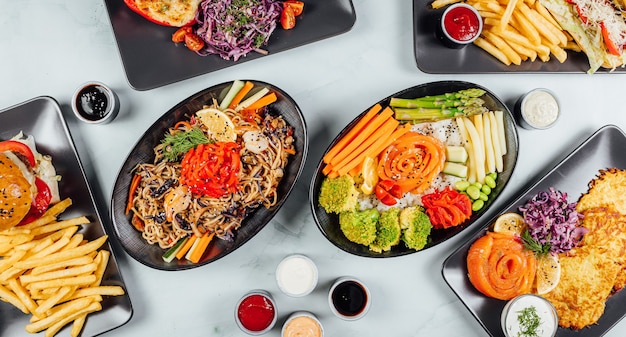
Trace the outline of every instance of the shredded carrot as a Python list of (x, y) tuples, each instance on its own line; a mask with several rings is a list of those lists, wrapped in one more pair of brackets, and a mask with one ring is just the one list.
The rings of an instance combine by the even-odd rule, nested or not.
[(141, 180), (141, 176), (137, 174), (135, 174), (131, 182), (130, 187), (129, 193), (128, 200), (125, 212), (126, 216), (129, 213), (133, 206), (133, 203), (134, 197), (140, 181)]
[(196, 240), (197, 238), (197, 236), (196, 235), (192, 235), (187, 241), (181, 249), (177, 252), (176, 257), (179, 260), (183, 258), (192, 246)]
[(174, 125), (174, 129), (177, 129), (181, 127), (185, 127), (191, 130), (192, 126), (188, 121), (179, 121)]
[(209, 235), (207, 231), (200, 239), (200, 241), (193, 252), (191, 252), (191, 255), (189, 260), (193, 263), (198, 263), (200, 259), (203, 255), (207, 248), (215, 233), (216, 232), (212, 232)]
[(353, 128), (332, 147), (327, 153), (322, 160), (326, 163), (330, 163), (331, 159), (341, 151), (358, 136), (365, 126), (369, 123), (371, 119), (375, 117), (382, 108), (381, 104), (376, 104), (361, 118)]
[(243, 110), (257, 110), (274, 102), (278, 99), (277, 98), (276, 93), (272, 92), (264, 96)]
[(237, 93), (231, 102), (228, 107), (230, 109), (234, 109), (241, 101), (248, 92), (253, 88), (254, 84), (247, 80), (241, 90)]
[(344, 158), (341, 162), (336, 165), (335, 170), (341, 175), (347, 174), (352, 169), (360, 164), (364, 159), (368, 149), (374, 142), (380, 138), (387, 137), (398, 126), (399, 122), (391, 117), (373, 133), (350, 154)]

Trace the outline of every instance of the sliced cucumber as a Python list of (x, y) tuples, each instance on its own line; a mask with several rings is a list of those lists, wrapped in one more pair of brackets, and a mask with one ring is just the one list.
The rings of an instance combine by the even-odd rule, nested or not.
[(468, 168), (466, 165), (454, 162), (445, 162), (444, 165), (442, 172), (444, 173), (462, 178), (467, 178)]
[(172, 261), (176, 255), (182, 248), (189, 238), (189, 236), (179, 239), (171, 248), (166, 251), (162, 257), (164, 261), (168, 263)]
[(451, 162), (461, 163), (465, 163), (468, 159), (468, 154), (465, 148), (461, 146), (446, 146), (446, 161)]
[(220, 110), (224, 110), (229, 106), (233, 99), (240, 90), (244, 87), (245, 84), (246, 83), (240, 80), (235, 80), (228, 91), (223, 100), (220, 104), (219, 106)]

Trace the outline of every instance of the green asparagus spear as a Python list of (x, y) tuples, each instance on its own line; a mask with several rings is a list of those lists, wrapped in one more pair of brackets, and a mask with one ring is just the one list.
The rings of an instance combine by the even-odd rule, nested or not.
[(434, 96), (426, 96), (413, 99), (395, 98), (391, 98), (390, 105), (395, 112), (396, 119), (401, 120), (409, 120), (417, 122), (430, 121), (461, 116), (469, 116), (475, 114), (483, 113), (489, 111), (483, 106), (484, 102), (480, 97), (485, 94), (484, 90), (477, 88), (472, 88)]

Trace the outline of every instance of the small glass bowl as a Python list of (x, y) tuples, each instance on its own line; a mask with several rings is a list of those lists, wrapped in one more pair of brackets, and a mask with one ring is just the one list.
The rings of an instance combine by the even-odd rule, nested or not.
[(443, 13), (440, 19), (437, 28), (437, 34), (440, 40), (448, 47), (458, 49), (463, 48), (468, 45), (473, 43), (480, 35), (483, 29), (483, 21), (478, 11), (472, 6), (465, 3), (456, 3), (449, 6)]
[[(269, 292), (260, 289), (256, 289), (250, 291), (243, 296), (241, 298), (236, 304), (234, 312), (235, 320), (240, 329), (244, 332), (250, 335), (261, 335), (270, 331), (275, 325), (278, 316), (276, 304)], [(248, 310), (247, 314), (257, 319), (264, 309), (267, 309), (268, 304), (271, 308), (272, 318), (267, 325), (256, 329), (242, 321), (243, 311)], [(255, 300), (262, 300), (258, 302)]]
[(105, 124), (111, 122), (118, 115), (120, 107), (119, 99), (116, 93), (108, 86), (101, 82), (95, 81), (90, 81), (79, 86), (72, 96), (71, 107), (74, 114), (78, 119), (86, 123), (93, 124)]
[(505, 306), (501, 315), (501, 327), (503, 332), (506, 337), (517, 337), (516, 328), (518, 321), (519, 312), (525, 308), (534, 307), (540, 318), (541, 322), (537, 331), (537, 336), (542, 337), (554, 337), (558, 329), (558, 315), (554, 306), (547, 300), (540, 296), (532, 294), (524, 294), (511, 299)]
[(302, 336), (317, 337), (324, 337), (324, 330), (322, 325), (318, 318), (313, 314), (307, 311), (296, 311), (289, 316), (283, 325), (281, 332), (282, 337)]
[[(370, 308), (371, 302), (371, 295), (367, 286), (360, 280), (354, 277), (348, 276), (337, 278), (330, 288), (328, 295), (328, 300), (331, 310), (335, 316), (347, 321), (357, 320), (365, 316)], [(363, 302), (361, 305), (359, 302)]]
[(515, 119), (522, 128), (530, 130), (542, 130), (550, 128), (556, 124), (560, 116), (560, 106), (555, 94), (548, 89), (542, 88), (538, 88), (530, 91), (520, 97), (517, 101), (514, 108)]
[(275, 273), (277, 284), (282, 292), (289, 296), (296, 297), (300, 297), (305, 296), (312, 292), (316, 286), (318, 281), (318, 271), (314, 262), (306, 256), (301, 254), (292, 254), (285, 257), (278, 265)]

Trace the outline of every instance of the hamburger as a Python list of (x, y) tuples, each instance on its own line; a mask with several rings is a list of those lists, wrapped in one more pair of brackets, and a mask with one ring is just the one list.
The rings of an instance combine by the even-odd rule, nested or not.
[(590, 67), (588, 73), (593, 73), (601, 68), (614, 69), (626, 65), (626, 23), (624, 15), (624, 0), (539, 0), (548, 9), (563, 29), (567, 31), (577, 43), (583, 52), (587, 55)]
[(60, 200), (58, 185), (59, 178), (49, 156), (44, 156), (36, 151), (34, 139), (30, 136), (25, 138), (22, 133), (10, 140), (0, 142), (0, 230), (4, 230), (29, 223), (40, 217), (50, 206)]

